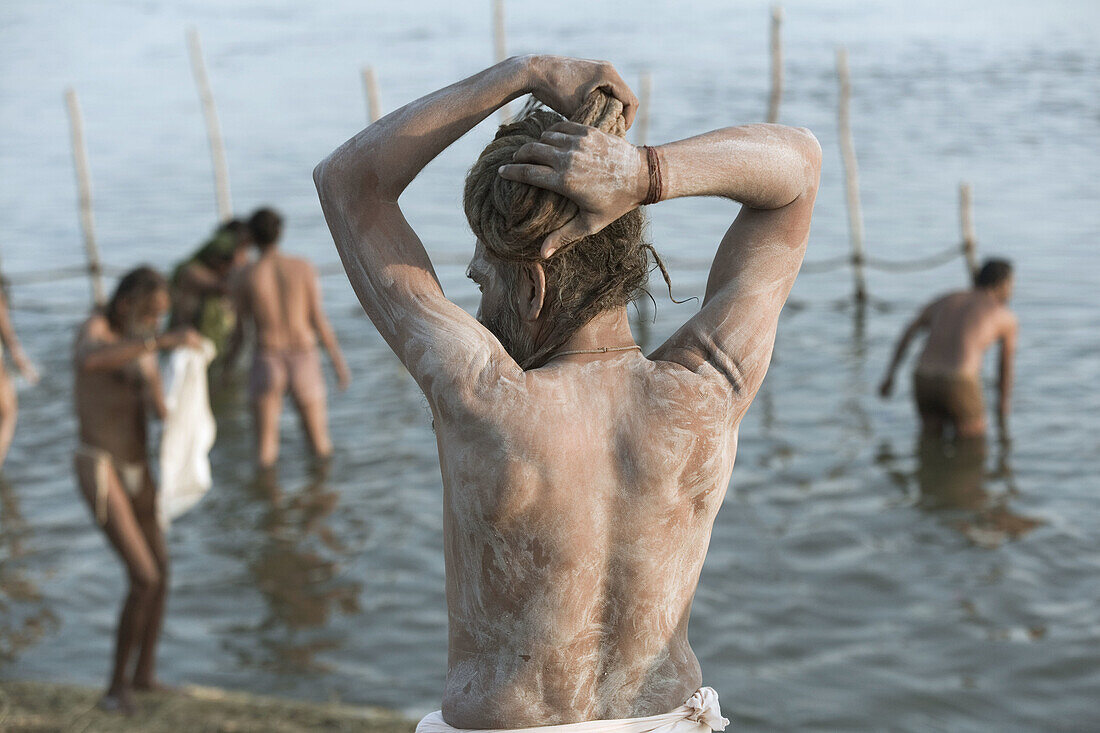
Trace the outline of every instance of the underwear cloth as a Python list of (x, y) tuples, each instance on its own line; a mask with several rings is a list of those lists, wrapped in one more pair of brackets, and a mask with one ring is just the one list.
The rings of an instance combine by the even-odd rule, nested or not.
[(94, 510), (96, 520), (101, 526), (105, 525), (108, 518), (107, 500), (109, 487), (109, 470), (113, 466), (124, 489), (130, 497), (136, 497), (145, 486), (146, 463), (142, 461), (132, 462), (118, 460), (107, 450), (81, 443), (75, 451), (76, 456), (93, 460), (95, 493)]
[(254, 354), (249, 380), (249, 394), (252, 401), (272, 393), (283, 394), (289, 389), (294, 399), (300, 404), (311, 404), (326, 397), (325, 385), (318, 348), (314, 347), (303, 349), (271, 349), (257, 348)]
[(598, 733), (708, 733), (712, 731), (723, 731), (729, 723), (728, 719), (722, 717), (717, 692), (709, 687), (702, 687), (682, 706), (666, 714), (631, 719), (599, 720), (567, 724), (513, 729), (483, 730), (456, 729), (445, 722), (440, 711), (433, 712), (423, 718), (416, 727), (416, 733), (506, 733)]
[(984, 421), (985, 415), (981, 385), (978, 375), (959, 372), (930, 372), (918, 371), (913, 374), (914, 395), (920, 414), (937, 417), (958, 425), (974, 424)]

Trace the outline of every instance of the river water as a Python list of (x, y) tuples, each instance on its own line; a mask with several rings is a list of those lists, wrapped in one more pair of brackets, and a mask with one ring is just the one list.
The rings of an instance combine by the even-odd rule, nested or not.
[[(979, 454), (918, 446), (906, 378), (893, 402), (873, 394), (897, 332), (921, 302), (965, 283), (962, 260), (912, 273), (869, 272), (872, 305), (861, 316), (851, 307), (851, 273), (803, 274), (783, 315), (773, 370), (744, 424), (730, 493), (717, 521), (695, 604), (691, 641), (736, 730), (1082, 730), (1100, 727), (1100, 274), (1100, 11), (1094, 2), (804, 2), (786, 3), (783, 121), (813, 128), (826, 154), (808, 262), (844, 255), (848, 238), (836, 120), (835, 46), (848, 45), (854, 90), (852, 109), (869, 253), (880, 258), (919, 258), (959, 240), (957, 185), (972, 182), (980, 253), (1008, 255), (1018, 266), (1016, 309), (1022, 324), (1012, 441)], [(184, 43), (186, 25), (200, 28), (227, 143), (235, 205), (241, 213), (270, 202), (287, 215), (286, 248), (328, 266), (337, 260), (309, 179), (313, 164), (365, 122), (360, 66), (374, 64), (387, 110), (483, 67), (491, 58), (489, 2), (302, 3), (135, 0), (77, 4), (46, 1), (5, 2), (0, 10), (0, 253), (13, 285), (14, 325), (46, 376), (38, 387), (20, 386), (21, 421), (0, 485), (0, 676), (100, 684), (106, 676), (124, 574), (74, 491), (70, 351), (74, 326), (88, 308), (86, 281), (27, 284), (18, 274), (82, 262), (63, 90), (73, 83), (83, 103), (102, 258), (116, 268), (145, 261), (166, 268), (203, 237), (215, 215), (209, 157)], [(361, 312), (345, 279), (338, 273), (324, 277), (325, 301), (354, 371), (353, 386), (330, 405), (337, 455), (327, 476), (311, 475), (292, 415), (285, 418), (282, 466), (277, 482), (253, 478), (248, 413), (239, 388), (215, 395), (220, 435), (212, 457), (217, 487), (171, 531), (172, 590), (161, 652), (163, 678), (285, 695), (381, 704), (417, 714), (437, 708), (446, 664), (440, 481), (427, 405)], [(562, 2), (508, 4), (509, 50), (608, 58), (632, 84), (648, 69), (654, 78), (649, 141), (662, 141), (763, 117), (766, 108), (768, 7), (759, 2)], [(472, 310), (477, 290), (461, 276), (473, 242), (459, 207), (462, 175), (492, 130), (484, 124), (433, 163), (408, 191), (405, 211), (435, 257), (446, 292)], [(652, 210), (652, 239), (670, 260), (677, 297), (701, 293), (707, 260), (736, 209), (720, 200), (666, 202)], [(697, 308), (659, 297), (655, 321), (638, 335), (653, 347)]]

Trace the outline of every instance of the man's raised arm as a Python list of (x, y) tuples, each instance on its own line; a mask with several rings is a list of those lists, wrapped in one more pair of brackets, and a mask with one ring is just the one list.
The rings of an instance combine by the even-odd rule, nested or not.
[(791, 289), (804, 256), (819, 179), (821, 151), (815, 137), (806, 129), (760, 124), (720, 130), (657, 148), (669, 197), (717, 195), (742, 203), (741, 211), (721, 241), (710, 269), (702, 309), (653, 354), (653, 358), (680, 362), (693, 369), (708, 361), (730, 382), (743, 411), (759, 389), (770, 362), (779, 314)]
[[(413, 102), (378, 120), (334, 151), (313, 171), (322, 207), (351, 284), (376, 327), (430, 397), (430, 383), (452, 364), (473, 365), (511, 361), (497, 340), (469, 315), (445, 299), (424, 247), (403, 216), (396, 199), (426, 164), (452, 143), (502, 105), (528, 92), (563, 114), (571, 114), (593, 88), (605, 87), (627, 103), (631, 117), (637, 102), (610, 64), (555, 57), (515, 57)], [(463, 375), (448, 374), (452, 380)]]

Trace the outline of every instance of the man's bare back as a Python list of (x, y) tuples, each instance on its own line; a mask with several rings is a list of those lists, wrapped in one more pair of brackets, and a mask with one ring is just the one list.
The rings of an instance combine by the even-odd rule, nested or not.
[[(446, 724), (461, 728), (512, 728), (669, 713), (699, 689), (702, 673), (687, 640), (688, 617), (713, 524), (731, 476), (739, 424), (767, 372), (778, 316), (804, 255), (818, 179), (821, 149), (809, 131), (762, 125), (718, 130), (646, 153), (621, 139), (638, 102), (610, 64), (557, 57), (514, 58), (406, 106), (377, 122), (330, 155), (314, 172), (323, 209), (353, 287), (374, 324), (420, 385), (433, 412), (442, 473), (449, 629), (448, 671), (442, 714)], [(615, 97), (626, 120), (615, 135), (564, 121), (518, 149), (499, 167), (499, 178), (552, 190), (574, 202), (577, 215), (533, 247), (523, 265), (505, 264), (479, 238), (469, 273), (484, 293), (476, 320), (444, 297), (426, 253), (396, 203), (402, 191), (433, 157), (504, 103), (528, 92), (564, 116), (573, 114), (598, 88)], [(740, 201), (744, 206), (719, 246), (701, 310), (654, 353), (644, 357), (632, 339), (625, 305), (608, 308), (578, 327), (539, 367), (521, 368), (520, 342), (537, 343), (555, 328), (548, 260), (635, 210), (645, 200), (710, 195)], [(509, 352), (498, 324), (508, 321), (522, 337)], [(662, 195), (651, 196), (654, 178), (653, 154), (662, 172)]]
[(254, 326), (257, 346), (264, 349), (283, 350), (303, 350), (313, 348), (317, 342), (314, 324), (313, 304), (317, 298), (315, 292), (317, 278), (315, 268), (306, 260), (271, 251), (248, 265), (240, 275), (241, 294), (248, 301), (248, 313)]
[(635, 351), (584, 364), (557, 362), (495, 386), (472, 410), (456, 404), (452, 417), (436, 421), (444, 488), (450, 642), (449, 673), (442, 703), (449, 721), (486, 721), (493, 710), (508, 710), (513, 727), (573, 721), (643, 716), (666, 712), (688, 698), (701, 684), (701, 670), (687, 640), (688, 615), (715, 516), (725, 494), (733, 464), (735, 415), (728, 399), (728, 384), (714, 372), (696, 374), (672, 362), (652, 361)]
[(1016, 319), (1006, 305), (986, 292), (972, 290), (952, 293), (942, 297), (927, 306), (925, 315), (928, 335), (915, 370), (923, 372), (953, 372), (978, 375), (981, 369), (983, 356), (990, 346), (1004, 338), (1006, 332), (1015, 328)]

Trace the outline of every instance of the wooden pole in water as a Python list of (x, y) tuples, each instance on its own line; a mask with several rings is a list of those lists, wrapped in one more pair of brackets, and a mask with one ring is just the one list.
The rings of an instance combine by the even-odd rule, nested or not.
[(840, 47), (837, 51), (837, 72), (839, 84), (839, 96), (838, 117), (839, 139), (845, 172), (848, 214), (855, 282), (855, 298), (858, 304), (865, 302), (867, 294), (863, 268), (864, 262), (864, 231), (859, 192), (858, 169), (850, 123), (849, 107), (851, 91), (847, 53), (846, 48)]
[(781, 30), (782, 21), (784, 16), (782, 6), (776, 5), (772, 6), (770, 42), (771, 52), (771, 89), (767, 117), (767, 123), (777, 123), (779, 119), (779, 111), (783, 88), (783, 76)]
[(962, 181), (959, 188), (960, 222), (962, 233), (962, 247), (971, 281), (977, 274), (979, 267), (977, 255), (977, 243), (972, 214), (972, 190), (970, 184)]
[(232, 208), (226, 154), (216, 107), (210, 86), (197, 29), (192, 27), (187, 30), (187, 35), (193, 73), (197, 87), (204, 115), (212, 159), (215, 187), (218, 220), (223, 222), (232, 218)]
[(362, 71), (363, 79), (367, 101), (368, 119), (370, 123), (374, 123), (382, 116), (379, 91), (376, 76), (371, 66), (365, 66)]
[(74, 164), (78, 189), (79, 211), (88, 265), (88, 269), (94, 303), (97, 307), (104, 305), (106, 300), (102, 276), (102, 269), (94, 233), (94, 224), (91, 187), (89, 169), (83, 131), (83, 120), (75, 90), (71, 87), (66, 90), (65, 96), (70, 122)]
[(649, 116), (652, 81), (650, 72), (646, 71), (641, 74), (639, 90), (639, 105), (634, 126), (636, 144), (640, 146), (647, 144), (647, 138), (649, 122)]
[[(495, 55), (495, 61), (499, 63), (505, 59), (507, 54), (506, 32), (504, 8), (504, 0), (493, 0), (494, 51)], [(510, 104), (506, 104), (499, 108), (500, 119), (502, 123), (506, 122), (511, 116)]]

